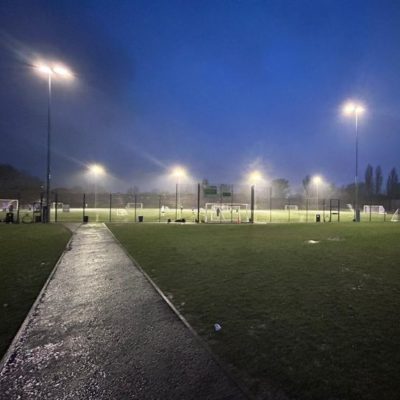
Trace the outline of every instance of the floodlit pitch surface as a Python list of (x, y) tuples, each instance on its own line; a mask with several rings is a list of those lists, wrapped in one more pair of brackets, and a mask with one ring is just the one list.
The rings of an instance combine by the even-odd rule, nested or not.
[(0, 359), (6, 350), (35, 300), (66, 245), (71, 235), (69, 231), (61, 225), (52, 224), (16, 225), (0, 224), (0, 241), (1, 245), (0, 262)]
[[(181, 225), (109, 224), (110, 228), (127, 249), (161, 288), (190, 323), (220, 357), (228, 363), (260, 398), (267, 398), (267, 393), (283, 392), (290, 397), (301, 399), (398, 399), (400, 391), (400, 326), (398, 316), (400, 305), (400, 224), (388, 223), (362, 224), (345, 223), (335, 224), (207, 225)], [(223, 329), (217, 333), (213, 331), (213, 323), (220, 323)]]

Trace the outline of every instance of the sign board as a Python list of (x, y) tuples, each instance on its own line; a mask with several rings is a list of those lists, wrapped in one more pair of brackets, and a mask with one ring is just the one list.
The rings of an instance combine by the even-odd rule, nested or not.
[(218, 194), (218, 190), (217, 186), (207, 186), (203, 188), (204, 194), (205, 196), (216, 195)]
[(221, 188), (220, 189), (222, 197), (231, 197), (232, 195), (232, 186), (228, 184), (221, 184)]

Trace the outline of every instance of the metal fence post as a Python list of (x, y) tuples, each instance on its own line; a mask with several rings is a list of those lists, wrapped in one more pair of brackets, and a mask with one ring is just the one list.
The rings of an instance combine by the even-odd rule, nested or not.
[(309, 204), (309, 200), (307, 196), (306, 199), (306, 223), (308, 223), (308, 216)]
[(109, 198), (109, 222), (113, 221), (112, 220), (112, 193), (110, 193)]
[(200, 223), (200, 183), (198, 183), (197, 188), (197, 223)]
[(55, 223), (59, 222), (58, 221), (58, 192), (55, 192)]
[(16, 223), (19, 224), (20, 222), (20, 210), (21, 200), (21, 196), (19, 192), (17, 196), (18, 201), (17, 214)]
[(44, 218), (45, 220), (45, 215), (43, 203), (43, 192), (41, 192), (40, 195), (40, 202), (41, 218), (41, 222), (44, 223), (45, 223)]
[(83, 197), (83, 205), (82, 203), (83, 207), (83, 222), (85, 222), (85, 217), (86, 201), (86, 195), (84, 192)]
[(255, 198), (255, 188), (253, 184), (251, 187), (251, 223), (254, 223), (254, 216)]
[(135, 205), (134, 209), (134, 213), (135, 223), (137, 222), (137, 196), (135, 193), (134, 197)]
[(161, 223), (161, 200), (162, 196), (160, 194), (159, 199), (159, 223)]
[(272, 186), (270, 186), (269, 191), (269, 215), (270, 213), (269, 218), (270, 222), (272, 222)]

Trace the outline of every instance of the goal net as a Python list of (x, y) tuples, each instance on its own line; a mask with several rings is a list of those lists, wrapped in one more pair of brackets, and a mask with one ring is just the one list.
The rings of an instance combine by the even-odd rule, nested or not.
[(298, 205), (286, 204), (284, 207), (285, 210), (296, 210), (297, 212), (298, 208)]
[(18, 210), (19, 206), (19, 201), (16, 199), (0, 199), (1, 211), (4, 212), (13, 212)]
[(249, 209), (249, 204), (243, 203), (205, 203), (205, 222), (224, 222), (241, 223), (243, 219), (247, 222), (249, 217), (248, 213)]
[(136, 208), (139, 209), (143, 209), (143, 203), (139, 203), (129, 202), (131, 203), (127, 203), (126, 208), (129, 209), (133, 209), (135, 208), (135, 204), (136, 204)]
[(370, 213), (385, 214), (385, 208), (381, 205), (364, 205), (364, 213)]
[(399, 211), (400, 209), (397, 209), (393, 215), (391, 219), (391, 222), (399, 222)]

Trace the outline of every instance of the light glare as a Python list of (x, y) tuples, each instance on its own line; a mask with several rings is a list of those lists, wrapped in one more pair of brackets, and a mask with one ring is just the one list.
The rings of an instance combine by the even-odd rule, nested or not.
[(67, 68), (59, 64), (54, 64), (54, 65), (46, 63), (41, 62), (34, 64), (34, 68), (40, 73), (45, 74), (48, 76), (57, 76), (64, 79), (72, 79), (73, 75), (71, 71)]
[(322, 180), (321, 176), (317, 175), (315, 176), (314, 176), (312, 180), (314, 184), (318, 185), (319, 184), (323, 181)]
[(186, 176), (186, 171), (181, 167), (175, 167), (173, 170), (172, 175), (177, 178), (181, 178)]
[(365, 108), (360, 104), (359, 104), (352, 102), (347, 102), (343, 107), (343, 114), (348, 116), (354, 114), (359, 115), (365, 112)]
[(40, 64), (36, 66), (36, 68), (39, 72), (45, 74), (50, 75), (52, 74), (52, 70), (49, 66), (42, 64)]
[(55, 67), (54, 65), (53, 71), (59, 75), (65, 78), (69, 78), (69, 79), (73, 77), (71, 71), (64, 67), (60, 65), (56, 65)]
[(98, 164), (93, 164), (89, 166), (90, 173), (91, 172), (96, 175), (101, 175), (105, 174), (105, 169), (102, 165)]
[(256, 171), (251, 172), (249, 175), (249, 180), (251, 184), (254, 184), (261, 181), (262, 180), (262, 176), (261, 172), (256, 170)]

